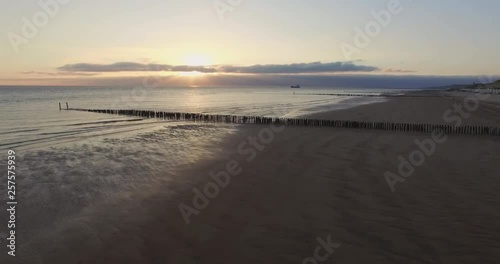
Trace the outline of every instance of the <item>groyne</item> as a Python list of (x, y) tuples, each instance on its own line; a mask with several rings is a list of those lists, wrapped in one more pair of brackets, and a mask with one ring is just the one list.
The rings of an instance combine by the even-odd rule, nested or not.
[(346, 120), (330, 120), (318, 119), (296, 118), (281, 118), (271, 117), (249, 116), (226, 115), (193, 113), (171, 112), (144, 110), (127, 110), (105, 109), (91, 109), (67, 108), (66, 110), (90, 112), (117, 115), (121, 115), (177, 121), (207, 122), (212, 123), (256, 124), (279, 124), (289, 126), (331, 127), (336, 128), (379, 130), (403, 132), (414, 132), (431, 133), (437, 131), (441, 131), (447, 134), (466, 135), (500, 136), (500, 127), (486, 126), (458, 126), (439, 124), (396, 123), (390, 122), (379, 122)]
[(418, 94), (384, 94), (386, 93), (378, 94), (362, 94), (340, 93), (297, 93), (295, 94), (305, 95), (309, 95), (328, 96), (349, 97), (369, 97), (390, 98), (417, 98), (415, 97), (424, 98), (428, 98), (432, 97), (437, 98), (441, 98), (445, 96), (437, 95), (432, 95), (426, 94), (428, 95)]

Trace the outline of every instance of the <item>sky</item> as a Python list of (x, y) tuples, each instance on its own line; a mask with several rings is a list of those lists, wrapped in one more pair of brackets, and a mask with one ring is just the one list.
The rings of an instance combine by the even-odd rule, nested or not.
[(270, 84), (282, 85), (287, 82), (304, 81), (320, 86), (328, 86), (337, 80), (381, 80), (387, 81), (407, 79), (407, 86), (434, 85), (457, 81), (470, 81), (481, 76), (500, 77), (500, 35), (496, 26), (500, 24), (500, 1), (492, 0), (472, 1), (466, 0), (251, 0), (17, 0), (1, 2), (0, 37), (0, 85), (124, 85), (139, 81), (146, 76), (162, 76), (164, 83), (173, 85)]

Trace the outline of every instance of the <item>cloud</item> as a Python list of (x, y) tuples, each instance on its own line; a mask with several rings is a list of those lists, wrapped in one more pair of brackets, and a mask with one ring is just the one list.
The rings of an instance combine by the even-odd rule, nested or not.
[(383, 69), (383, 72), (390, 73), (413, 73), (417, 71), (408, 70), (398, 69), (389, 68), (385, 68), (387, 69)]
[(70, 64), (57, 68), (59, 71), (73, 72), (136, 72), (147, 71), (154, 72), (159, 71), (182, 72), (198, 71), (199, 72), (209, 73), (216, 72), (216, 69), (211, 67), (199, 66), (193, 66), (181, 65), (177, 66), (162, 64), (147, 64), (132, 62), (119, 62), (111, 64), (92, 64), (86, 63)]
[(223, 66), (219, 68), (221, 72), (228, 73), (242, 73), (265, 74), (270, 73), (274, 74), (291, 73), (324, 73), (347, 72), (371, 72), (380, 70), (376, 67), (370, 66), (357, 65), (351, 62), (335, 62), (329, 63), (313, 62), (311, 63), (281, 64), (258, 65), (248, 66)]
[(27, 71), (25, 72), (20, 72), (21, 74), (30, 75), (37, 75), (56, 76), (94, 76), (99, 74), (97, 73), (92, 73), (74, 72), (49, 72), (31, 71)]
[(272, 64), (245, 66), (223, 65), (200, 66), (153, 64), (145, 64), (133, 62), (119, 62), (111, 64), (91, 64), (87, 63), (69, 64), (58, 68), (58, 70), (65, 72), (125, 72), (129, 71), (139, 72), (144, 71), (155, 72), (159, 71), (176, 72), (191, 72), (214, 73), (232, 73), (255, 74), (288, 74), (311, 73), (327, 73), (350, 72), (368, 72), (381, 71), (378, 67), (358, 65), (352, 62), (339, 62), (323, 63), (319, 62), (286, 64)]

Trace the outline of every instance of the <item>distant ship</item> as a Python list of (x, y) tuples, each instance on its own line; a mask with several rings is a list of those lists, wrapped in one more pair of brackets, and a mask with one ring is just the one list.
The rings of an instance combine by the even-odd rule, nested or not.
[(302, 87), (298, 84), (296, 85), (292, 85), (291, 88), (300, 88)]

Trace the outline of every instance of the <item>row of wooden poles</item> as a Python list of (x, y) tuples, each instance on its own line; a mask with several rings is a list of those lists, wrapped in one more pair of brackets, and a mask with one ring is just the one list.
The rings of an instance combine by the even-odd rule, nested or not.
[[(62, 109), (63, 111), (61, 103), (59, 101), (59, 108), (60, 112)], [(67, 101), (66, 104), (66, 110), (69, 110), (69, 106)]]
[(146, 110), (122, 110), (88, 109), (69, 108), (68, 105), (66, 110), (82, 111), (118, 115), (136, 116), (146, 118), (155, 118), (167, 120), (203, 122), (222, 123), (249, 124), (276, 124), (292, 126), (332, 127), (341, 128), (379, 130), (409, 132), (420, 132), (431, 133), (435, 131), (442, 131), (448, 134), (475, 135), (500, 136), (500, 127), (484, 126), (460, 126), (427, 124), (403, 123), (380, 122), (341, 120), (326, 120), (295, 118), (283, 118), (251, 116), (220, 115), (214, 114), (187, 113), (154, 111)]
[(348, 97), (440, 97), (442, 96), (424, 95), (411, 95), (391, 94), (387, 94), (383, 93), (381, 94), (354, 94), (334, 93), (303, 93), (306, 95), (312, 95), (331, 96), (336, 96), (343, 97), (341, 96)]

